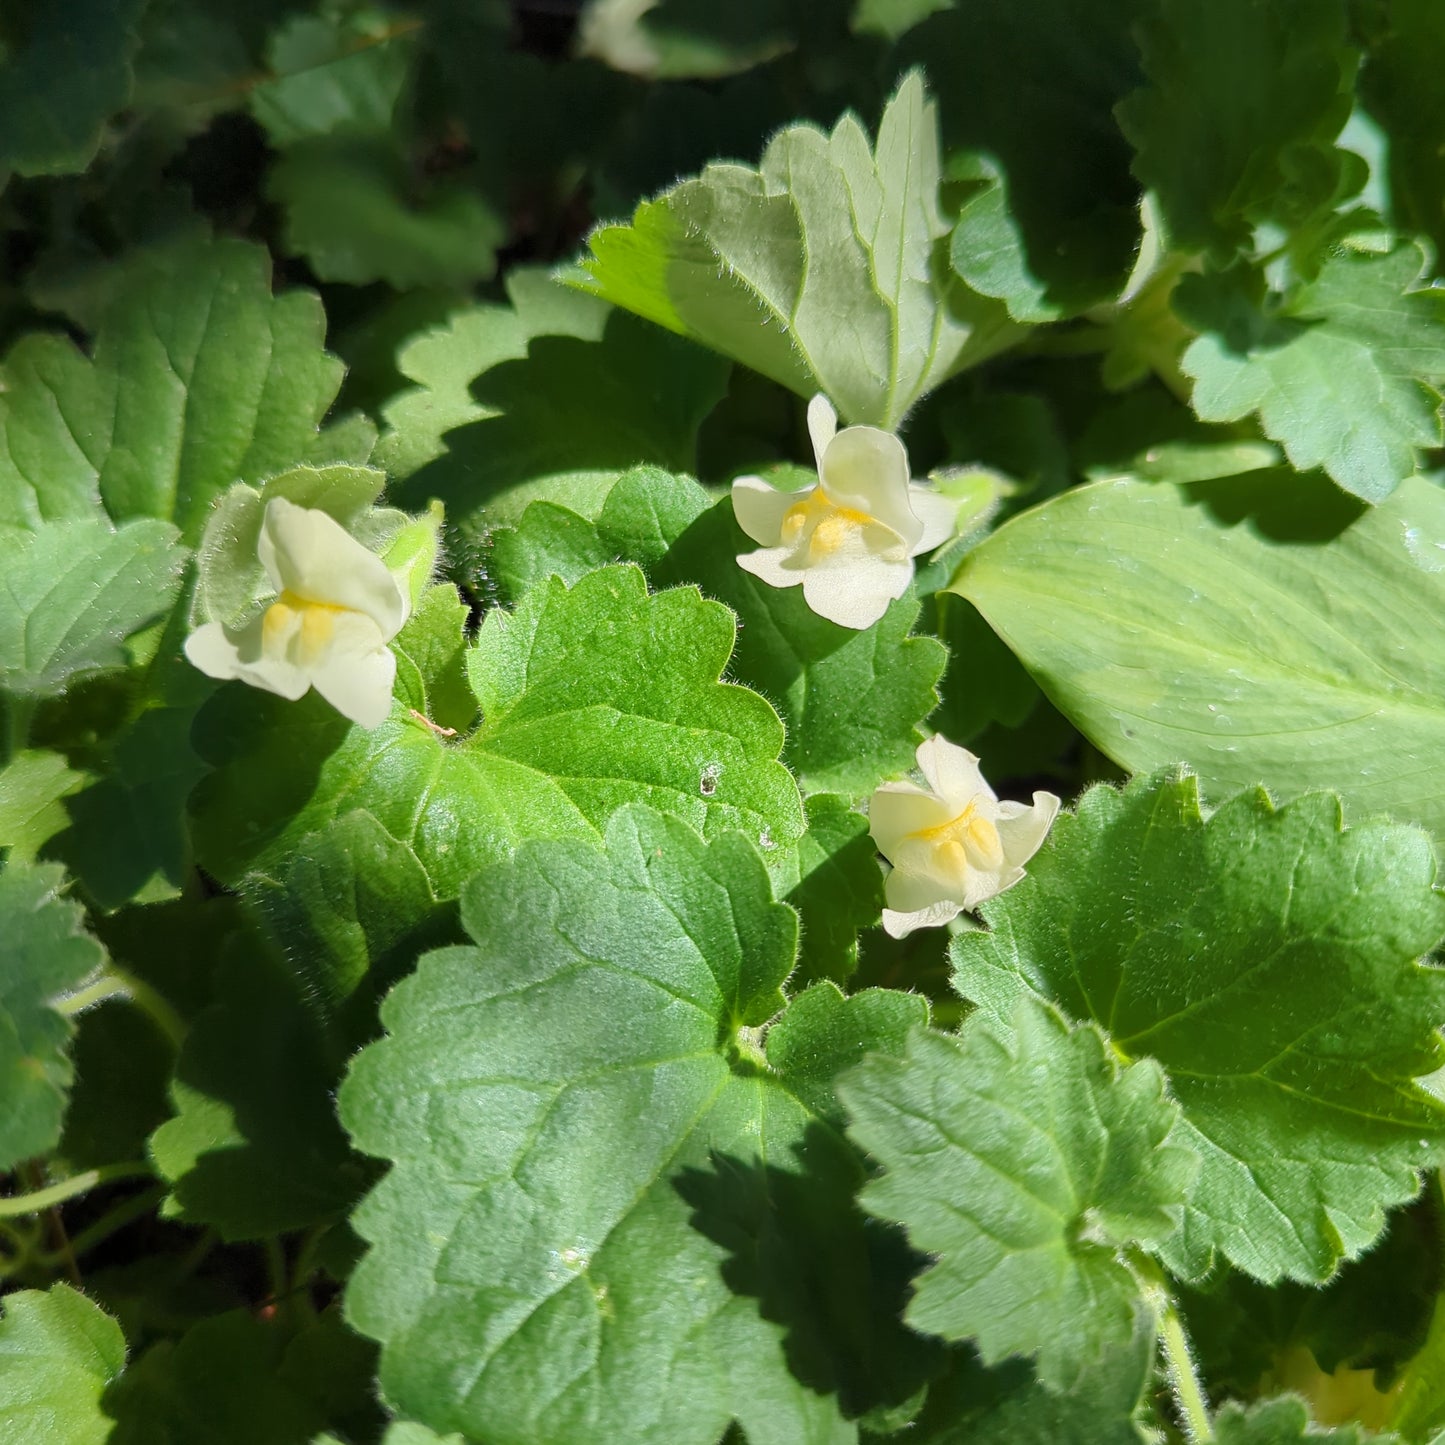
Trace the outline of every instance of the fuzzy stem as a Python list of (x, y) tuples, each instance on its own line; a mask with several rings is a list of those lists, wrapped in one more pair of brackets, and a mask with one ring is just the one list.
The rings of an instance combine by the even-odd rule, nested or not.
[(76, 1174), (58, 1183), (24, 1193), (0, 1198), (0, 1217), (14, 1217), (38, 1213), (84, 1193), (101, 1184), (121, 1179), (139, 1177), (153, 1177), (154, 1170), (142, 1160), (102, 1166)]
[(1160, 1315), (1160, 1337), (1167, 1368), (1168, 1377), (1191, 1445), (1209, 1445), (1214, 1439), (1208, 1408), (1182, 1321), (1172, 1298), (1166, 1295)]
[(96, 981), (75, 993), (59, 1000), (53, 1006), (57, 1011), (69, 1017), (111, 997), (125, 997), (146, 1014), (178, 1052), (187, 1036), (185, 1023), (170, 1003), (149, 984), (111, 963), (105, 968)]

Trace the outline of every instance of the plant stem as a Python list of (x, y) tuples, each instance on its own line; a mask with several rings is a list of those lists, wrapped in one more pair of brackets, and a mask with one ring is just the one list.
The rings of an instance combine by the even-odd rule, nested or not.
[(1170, 1383), (1191, 1445), (1209, 1445), (1214, 1439), (1208, 1408), (1181, 1319), (1172, 1297), (1166, 1293), (1162, 1305), (1159, 1330)]
[(54, 1003), (55, 1010), (69, 1017), (111, 997), (125, 997), (144, 1012), (178, 1052), (185, 1039), (187, 1027), (172, 1005), (150, 985), (112, 963), (105, 968), (94, 983)]
[(143, 1161), (129, 1161), (84, 1171), (58, 1183), (24, 1193), (0, 1198), (0, 1217), (12, 1217), (37, 1213), (87, 1192), (98, 1185), (120, 1179), (138, 1177), (153, 1177), (154, 1170)]

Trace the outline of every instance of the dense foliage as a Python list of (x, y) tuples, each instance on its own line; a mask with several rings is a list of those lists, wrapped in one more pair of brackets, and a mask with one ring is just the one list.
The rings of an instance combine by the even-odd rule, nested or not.
[(1445, 1442), (1445, 983), (1436, 849), (1445, 836), (1445, 282), (1445, 9), (1435, 0), (423, 0), (32, 0), (0, 7), (0, 1287), (0, 1439), (9, 1445), (1132, 1445)]

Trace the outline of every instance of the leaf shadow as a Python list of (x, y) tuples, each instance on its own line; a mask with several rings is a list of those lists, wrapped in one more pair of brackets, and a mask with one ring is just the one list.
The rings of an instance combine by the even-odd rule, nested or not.
[(1188, 503), (1205, 507), (1219, 523), (1231, 528), (1244, 523), (1269, 541), (1285, 543), (1324, 544), (1336, 539), (1370, 510), (1368, 504), (1342, 490), (1321, 471), (1298, 473), (1287, 467), (1277, 467), (1182, 485), (1182, 492)]
[(729, 1252), (721, 1273), (732, 1292), (756, 1299), (761, 1317), (784, 1328), (783, 1348), (789, 1369), (801, 1383), (820, 1394), (837, 1396), (842, 1413), (851, 1418), (905, 1405), (945, 1362), (941, 1343), (916, 1335), (901, 1322), (911, 1279), (924, 1262), (897, 1228), (863, 1214), (854, 1196), (865, 1175), (855, 1155), (827, 1128), (814, 1120), (794, 1148), (791, 1168), (721, 1153), (711, 1155), (708, 1168), (686, 1168), (674, 1180), (674, 1188), (692, 1210), (692, 1227)]

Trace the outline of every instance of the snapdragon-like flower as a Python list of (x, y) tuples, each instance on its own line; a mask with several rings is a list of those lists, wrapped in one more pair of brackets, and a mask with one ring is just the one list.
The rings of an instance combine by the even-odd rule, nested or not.
[(738, 524), (761, 548), (736, 558), (742, 567), (774, 587), (801, 585), (808, 607), (841, 626), (862, 630), (874, 623), (906, 590), (913, 576), (913, 558), (938, 547), (953, 534), (958, 504), (923, 485), (911, 482), (906, 449), (895, 435), (867, 425), (837, 429), (837, 415), (825, 397), (817, 395), (808, 406), (808, 421), (819, 478), (815, 485), (795, 492), (779, 491), (757, 476), (741, 476), (732, 483), (732, 500)]
[(292, 701), (301, 698), (312, 686), (342, 714), (366, 729), (375, 728), (388, 716), (397, 661), (387, 645), (407, 619), (409, 600), (385, 564), (326, 513), (277, 498), (267, 504), (256, 551), (277, 596), (260, 614), (239, 629), (208, 622), (186, 638), (185, 656), (211, 678), (238, 679)]
[(894, 865), (885, 882), (884, 930), (900, 939), (917, 928), (941, 925), (1012, 886), (1024, 876), (1024, 865), (1039, 850), (1058, 812), (1061, 800), (1049, 792), (1034, 792), (1032, 806), (999, 800), (979, 772), (977, 756), (937, 735), (917, 747), (917, 763), (929, 785), (926, 790), (910, 782), (887, 783), (875, 790), (869, 807), (870, 832), (879, 850)]

